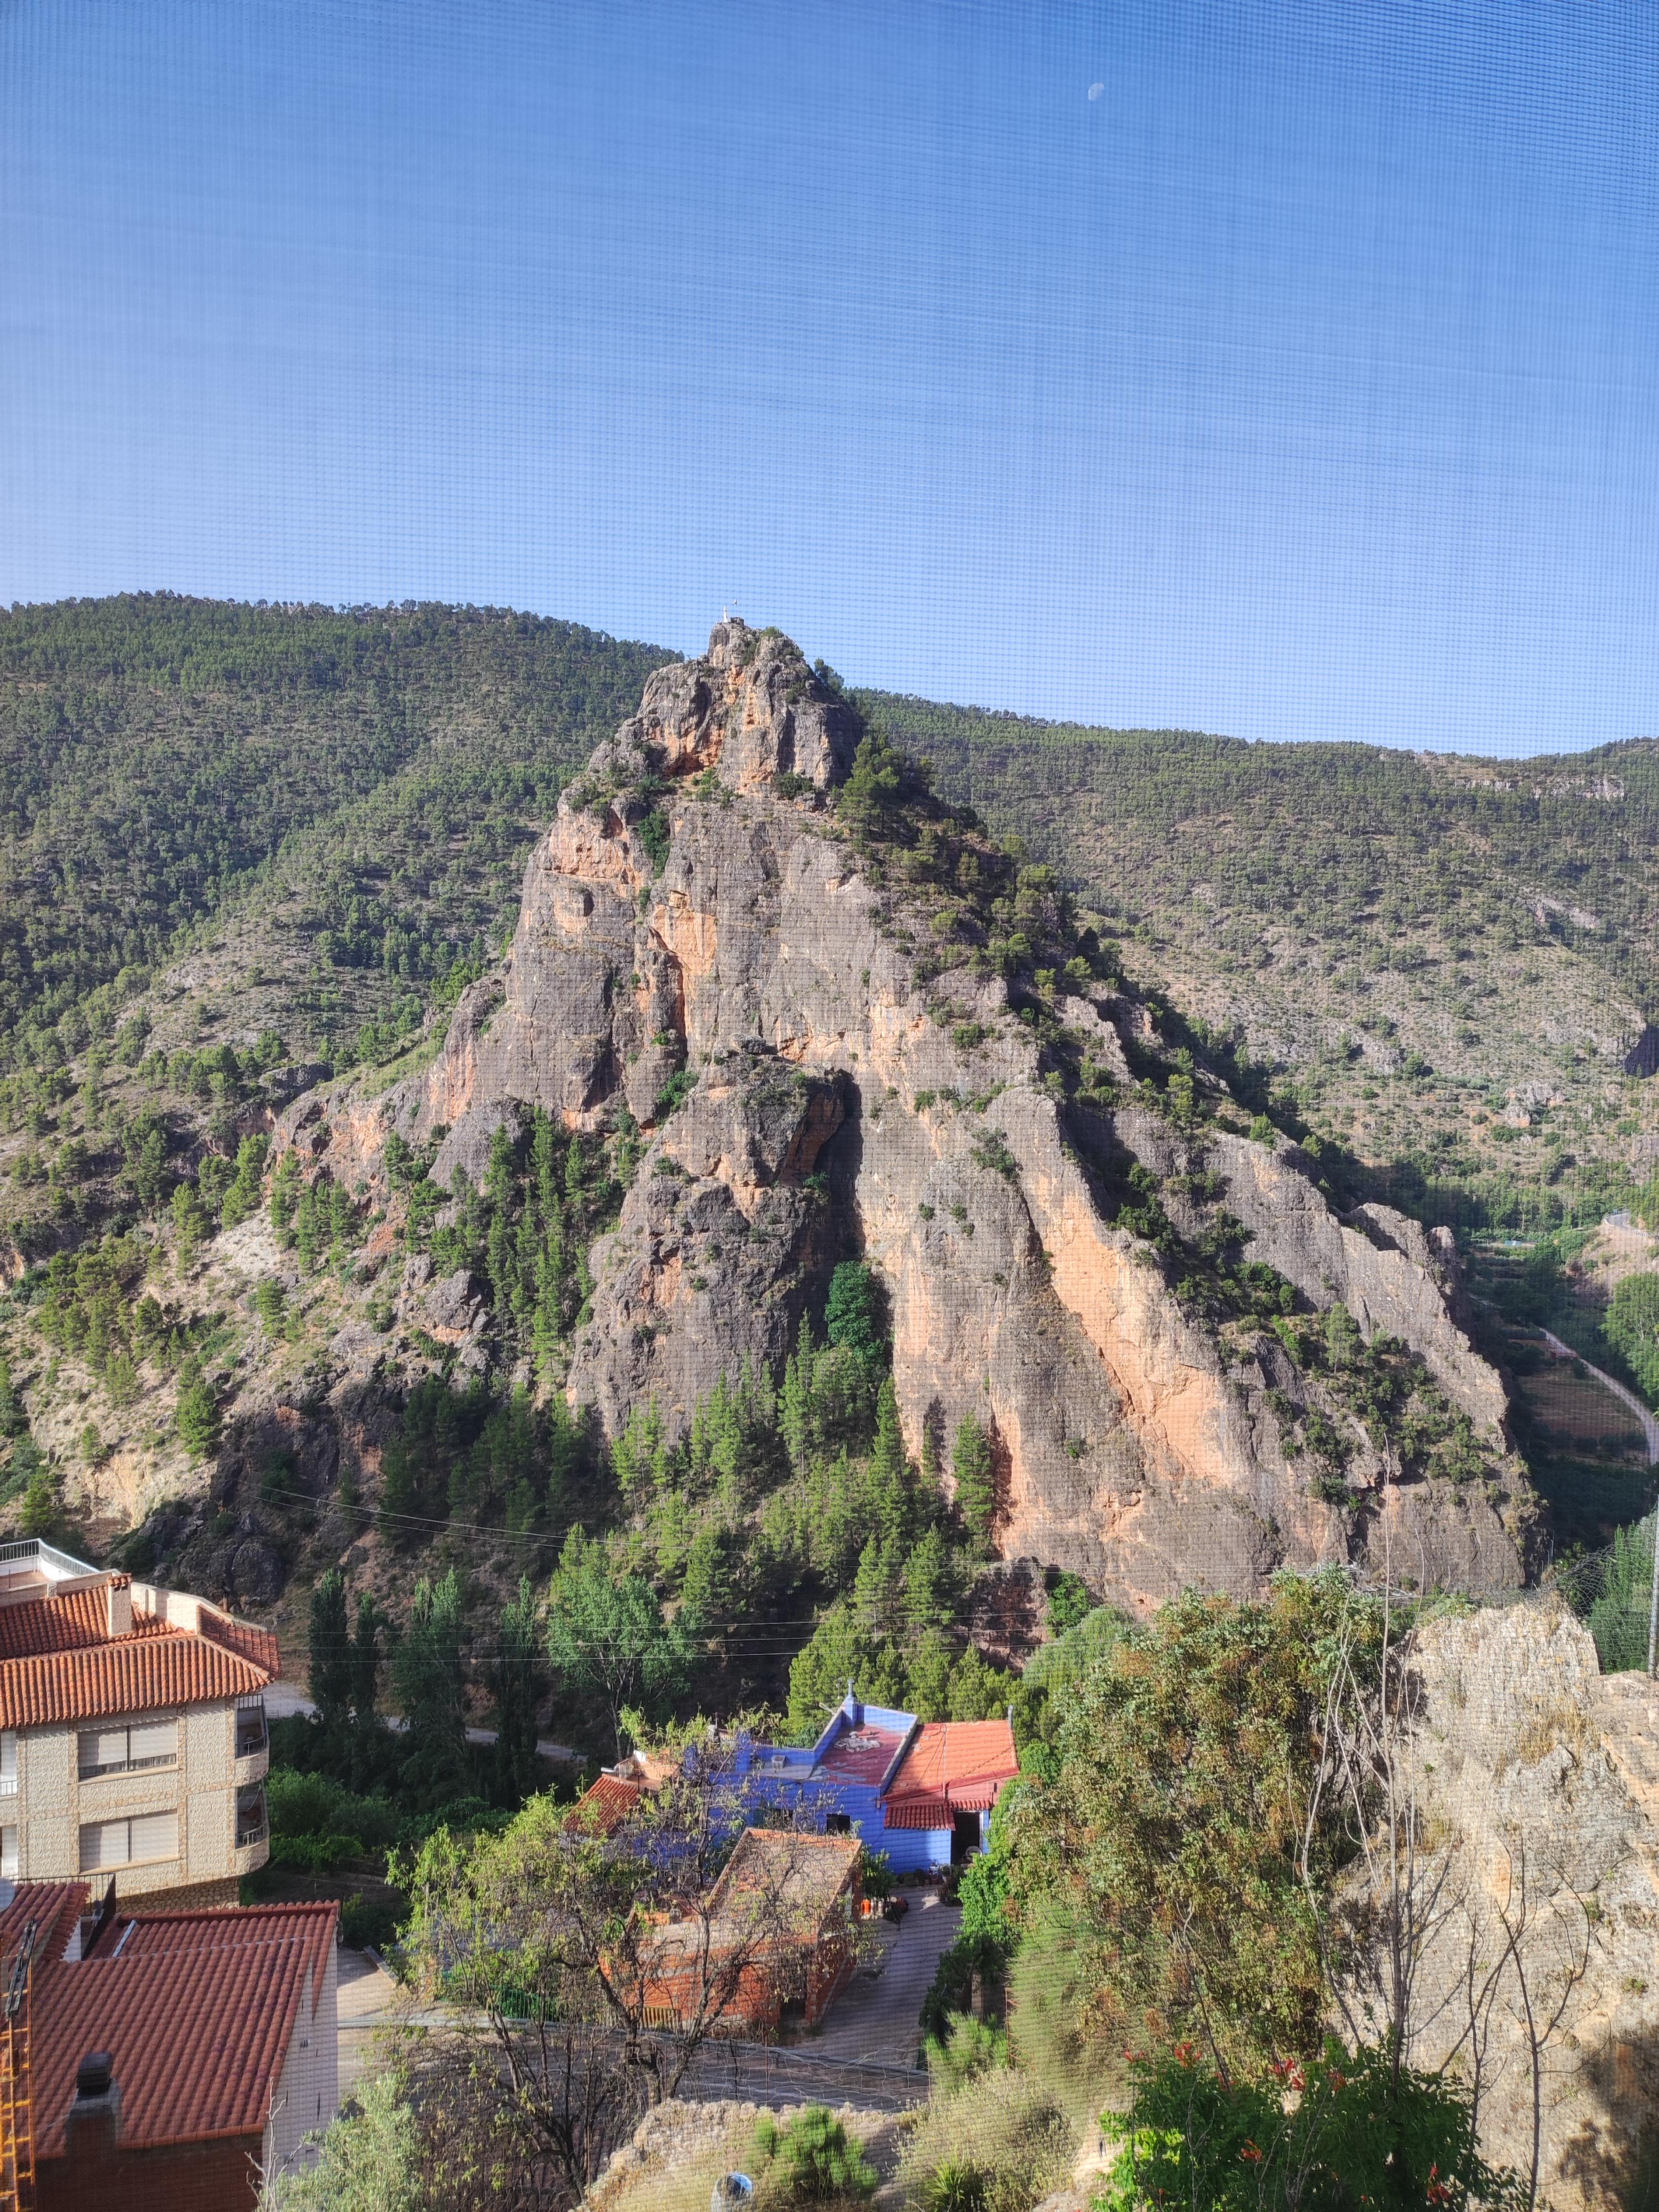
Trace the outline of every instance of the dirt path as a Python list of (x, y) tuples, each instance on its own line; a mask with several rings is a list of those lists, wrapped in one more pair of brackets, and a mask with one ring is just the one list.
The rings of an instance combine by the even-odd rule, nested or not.
[(1636, 1395), (1608, 1374), (1583, 1360), (1581, 1355), (1545, 1328), (1540, 1331), (1554, 1358), (1579, 1360), (1586, 1373), (1628, 1408), (1638, 1419), (1645, 1438), (1650, 1466), (1659, 1465), (1659, 1421)]

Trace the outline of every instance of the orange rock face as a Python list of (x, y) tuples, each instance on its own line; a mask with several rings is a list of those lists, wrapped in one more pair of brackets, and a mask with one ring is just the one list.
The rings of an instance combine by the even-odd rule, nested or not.
[[(1038, 1045), (999, 975), (953, 971), (946, 1023), (893, 924), (890, 896), (867, 880), (824, 801), (850, 765), (858, 722), (786, 640), (722, 623), (705, 659), (657, 672), (635, 718), (596, 753), (532, 856), (506, 968), (465, 995), (433, 1067), (372, 1109), (350, 1142), (365, 1160), (393, 1127), (413, 1142), (444, 1129), (434, 1172), (481, 1175), (494, 1128), (534, 1106), (590, 1130), (631, 1112), (647, 1144), (617, 1229), (593, 1249), (592, 1316), (574, 1345), (569, 1387), (615, 1433), (635, 1406), (655, 1399), (671, 1431), (689, 1423), (698, 1398), (747, 1360), (777, 1366), (838, 1257), (861, 1253), (887, 1289), (900, 1407), (913, 1451), (975, 1415), (992, 1430), (1002, 1473), (1001, 1551), (1080, 1571), (1099, 1595), (1146, 1607), (1189, 1583), (1243, 1594), (1285, 1562), (1362, 1559), (1385, 1526), (1427, 1583), (1498, 1589), (1522, 1580), (1530, 1495), (1503, 1448), (1504, 1389), (1459, 1326), (1455, 1275), (1422, 1230), (1380, 1207), (1339, 1219), (1292, 1146), (1256, 1145), (1212, 1121), (1182, 1133), (1141, 1103), (1083, 1115), (1043, 1077)], [(1172, 1193), (1202, 1184), (1249, 1232), (1249, 1248), (1315, 1309), (1343, 1301), (1364, 1334), (1397, 1337), (1494, 1453), (1492, 1482), (1402, 1481), (1371, 1438), (1350, 1437), (1351, 1504), (1325, 1502), (1285, 1453), (1273, 1401), (1313, 1388), (1267, 1340), (1238, 1342), (1183, 1304), (1159, 1255), (1118, 1221), (1089, 1157), (1140, 1162)], [(1093, 985), (1058, 1001), (1064, 1021), (1132, 1097), (1125, 1038), (1144, 1049), (1147, 1010)], [(1176, 1224), (1200, 1235), (1214, 1204), (1166, 1196)]]

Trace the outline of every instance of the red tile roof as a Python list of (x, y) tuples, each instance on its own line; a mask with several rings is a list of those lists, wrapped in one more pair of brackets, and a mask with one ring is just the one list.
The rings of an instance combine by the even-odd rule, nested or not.
[[(251, 1695), (263, 1689), (276, 1672), (276, 1638), (228, 1621), (214, 1621), (208, 1633), (196, 1634), (135, 1610), (131, 1632), (112, 1639), (107, 1634), (105, 1590), (100, 1587), (0, 1608), (0, 1727), (19, 1729)], [(247, 1650), (228, 1648), (224, 1629), (237, 1630)]]
[[(0, 1606), (0, 1660), (12, 1660), (83, 1648), (109, 1641), (106, 1590), (103, 1586), (46, 1594), (23, 1602)], [(152, 1615), (134, 1611), (132, 1632), (137, 1635), (165, 1633), (165, 1624)]]
[(903, 1733), (866, 1723), (840, 1734), (813, 1772), (845, 1782), (879, 1784), (904, 1740)]
[(337, 1906), (332, 1902), (170, 1914), (115, 1915), (90, 1958), (66, 1963), (61, 1951), (87, 1890), (78, 1885), (23, 1885), (0, 1923), (0, 1960), (8, 1969), (25, 1920), (42, 1917), (46, 1900), (65, 1890), (76, 1893), (59, 1942), (36, 1966), (32, 1993), (32, 2048), (37, 2155), (45, 2160), (61, 2154), (79, 2062), (92, 2050), (110, 2051), (122, 2097), (122, 2143), (139, 2147), (262, 2134), (302, 2003), (317, 2009), (336, 1933)]
[(274, 1680), (279, 1674), (281, 1663), (276, 1634), (203, 1607), (200, 1617), (199, 1633), (209, 1640), (259, 1667)]
[(611, 1836), (621, 1826), (647, 1792), (647, 1784), (602, 1772), (566, 1816), (562, 1826), (569, 1833), (583, 1832), (602, 1836)]
[(895, 1774), (884, 1802), (884, 1826), (896, 1828), (920, 1828), (950, 1826), (957, 1812), (982, 1812), (994, 1807), (1004, 1784), (1018, 1772), (1010, 1723), (1004, 1719), (987, 1722), (926, 1723), (920, 1729)]

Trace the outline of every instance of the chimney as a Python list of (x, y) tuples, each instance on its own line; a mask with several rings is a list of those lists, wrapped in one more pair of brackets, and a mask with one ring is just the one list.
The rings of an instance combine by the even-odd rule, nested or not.
[(112, 1638), (131, 1634), (133, 1621), (131, 1578), (125, 1576), (112, 1576), (106, 1585), (107, 1634)]
[(93, 2202), (86, 2187), (100, 2172), (112, 2164), (120, 2130), (121, 2092), (114, 2080), (112, 2055), (106, 2051), (87, 2054), (81, 2062), (76, 2075), (76, 2095), (65, 2120), (64, 2159), (76, 2184), (75, 2193), (82, 2202)]

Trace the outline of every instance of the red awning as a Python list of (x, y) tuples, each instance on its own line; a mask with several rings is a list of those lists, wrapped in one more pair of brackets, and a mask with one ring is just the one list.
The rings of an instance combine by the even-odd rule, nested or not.
[(948, 1829), (953, 1826), (953, 1814), (950, 1805), (939, 1798), (915, 1798), (904, 1801), (884, 1802), (882, 1824), (888, 1828), (910, 1830), (928, 1830)]

